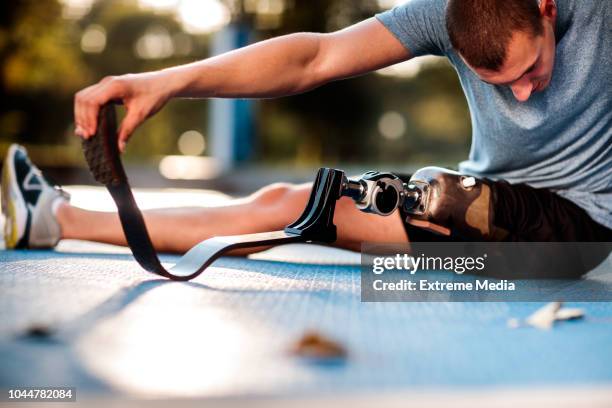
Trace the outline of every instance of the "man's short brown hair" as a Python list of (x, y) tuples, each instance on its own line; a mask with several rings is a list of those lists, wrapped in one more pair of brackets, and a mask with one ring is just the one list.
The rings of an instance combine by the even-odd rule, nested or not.
[(472, 67), (497, 71), (503, 65), (506, 55), (506, 51), (514, 31), (522, 31), (534, 36), (541, 35), (543, 29), (537, 0), (448, 0), (446, 12), (446, 26), (453, 47)]

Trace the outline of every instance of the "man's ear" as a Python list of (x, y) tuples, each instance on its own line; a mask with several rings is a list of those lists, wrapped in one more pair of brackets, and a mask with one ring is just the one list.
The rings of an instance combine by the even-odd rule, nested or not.
[(554, 23), (556, 21), (557, 13), (557, 9), (556, 5), (555, 0), (540, 0), (539, 5), (541, 17), (546, 19)]

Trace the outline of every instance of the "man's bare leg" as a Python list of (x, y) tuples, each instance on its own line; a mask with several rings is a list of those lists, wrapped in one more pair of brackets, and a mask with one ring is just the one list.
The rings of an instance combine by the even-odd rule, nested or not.
[[(145, 221), (155, 248), (159, 251), (184, 253), (198, 242), (213, 236), (242, 234), (278, 230), (282, 229), (298, 217), (306, 205), (311, 189), (311, 184), (294, 185), (278, 183), (265, 187), (246, 198), (233, 200), (221, 207), (156, 209), (143, 211)], [(386, 217), (363, 213), (356, 208), (352, 200), (348, 198), (342, 198), (337, 203), (334, 220), (338, 228), (337, 246), (358, 250), (362, 241), (377, 242), (403, 242), (407, 240), (400, 216), (396, 214)], [(127, 245), (117, 213), (89, 211), (65, 204), (58, 209), (57, 215), (62, 231), (62, 238), (88, 240), (120, 245)]]

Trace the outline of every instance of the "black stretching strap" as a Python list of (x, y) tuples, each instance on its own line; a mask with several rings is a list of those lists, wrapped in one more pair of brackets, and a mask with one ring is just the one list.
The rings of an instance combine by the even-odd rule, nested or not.
[(128, 244), (137, 262), (146, 270), (171, 279), (184, 281), (195, 278), (215, 260), (229, 251), (236, 249), (257, 247), (295, 242), (312, 242), (331, 243), (336, 240), (336, 227), (333, 223), (335, 204), (340, 197), (345, 177), (343, 170), (320, 168), (307, 205), (303, 213), (298, 219), (283, 230), (243, 235), (214, 237), (199, 243), (189, 250), (173, 267), (166, 269), (162, 266), (149, 236), (142, 214), (135, 202), (126, 174), (121, 162), (117, 142), (117, 133), (115, 107), (109, 104), (101, 108), (99, 115), (98, 126), (96, 134), (83, 142), (83, 150), (90, 169), (95, 179), (106, 186), (117, 206), (122, 227)]

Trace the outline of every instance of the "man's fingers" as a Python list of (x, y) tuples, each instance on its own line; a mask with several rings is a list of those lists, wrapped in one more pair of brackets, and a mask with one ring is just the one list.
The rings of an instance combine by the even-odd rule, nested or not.
[(100, 85), (95, 88), (87, 95), (87, 99), (83, 102), (83, 106), (85, 121), (84, 125), (87, 135), (91, 136), (95, 134), (97, 127), (98, 116), (101, 106), (102, 106), (115, 97), (114, 89), (108, 86), (108, 80), (107, 83)]
[(115, 77), (106, 77), (97, 84), (89, 87), (79, 92), (75, 97), (75, 133), (83, 138), (87, 138), (95, 134), (96, 130), (99, 111), (101, 106), (111, 100), (121, 99), (123, 94)]
[(115, 79), (117, 77), (111, 76), (106, 76), (100, 80), (99, 83), (100, 84), (104, 84), (111, 81)]
[(75, 134), (80, 137), (86, 137), (84, 128), (82, 124), (84, 123), (82, 112), (82, 103), (81, 105), (82, 97), (82, 91), (75, 95), (74, 102), (74, 114), (75, 130)]
[(95, 133), (95, 124), (97, 116), (96, 105), (96, 101), (94, 98), (96, 87), (95, 86), (84, 89), (76, 94), (74, 103), (75, 117), (75, 132), (79, 137), (87, 138)]
[(122, 153), (125, 151), (126, 144), (129, 138), (136, 128), (143, 122), (144, 116), (140, 112), (133, 108), (128, 110), (127, 114), (120, 125), (118, 137), (118, 144), (119, 148)]
[(98, 89), (92, 91), (87, 100), (83, 102), (84, 120), (84, 126), (88, 137), (94, 135), (97, 129), (97, 124), (99, 111), (102, 105), (104, 105), (107, 101), (105, 95), (105, 91), (102, 89)]
[(90, 137), (95, 134), (98, 108), (99, 108), (96, 101), (91, 98), (83, 102), (83, 110), (84, 122), (83, 124), (86, 135), (86, 137)]

